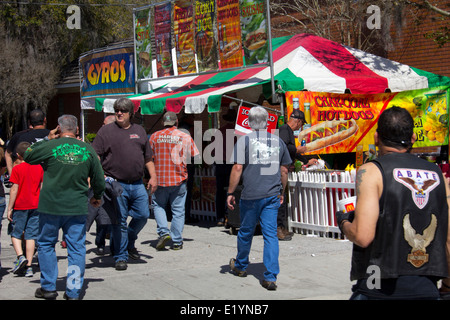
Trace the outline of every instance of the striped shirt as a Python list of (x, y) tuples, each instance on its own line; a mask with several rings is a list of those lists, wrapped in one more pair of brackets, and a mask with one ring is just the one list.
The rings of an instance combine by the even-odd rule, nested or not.
[(191, 162), (191, 157), (197, 156), (199, 152), (191, 136), (179, 130), (174, 126), (172, 127), (163, 129), (152, 134), (149, 141), (154, 157), (155, 168), (158, 180), (158, 185), (163, 187), (179, 185), (186, 180), (188, 176), (186, 164)]

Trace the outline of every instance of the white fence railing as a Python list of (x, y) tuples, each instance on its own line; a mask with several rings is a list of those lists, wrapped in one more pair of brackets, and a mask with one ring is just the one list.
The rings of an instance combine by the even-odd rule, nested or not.
[(344, 194), (351, 196), (355, 195), (355, 184), (352, 180), (349, 173), (344, 171), (328, 172), (316, 172), (303, 171), (296, 173), (289, 173), (289, 199), (288, 206), (289, 218), (288, 225), (289, 229), (295, 232), (305, 234), (336, 238), (342, 236), (336, 223), (335, 214), (337, 210), (337, 201), (344, 198)]
[[(351, 196), (355, 195), (355, 185), (349, 173), (344, 171), (302, 171), (297, 173), (289, 173), (288, 226), (290, 230), (297, 233), (327, 237), (340, 238), (341, 234), (335, 219), (335, 213), (337, 210), (337, 201), (344, 198), (344, 194)], [(208, 198), (202, 190), (200, 197), (193, 197), (191, 205), (191, 214), (202, 220), (216, 220), (215, 201), (210, 195)], [(203, 185), (202, 178), (213, 180), (215, 177), (213, 166), (208, 168), (195, 168), (195, 176), (197, 187)]]

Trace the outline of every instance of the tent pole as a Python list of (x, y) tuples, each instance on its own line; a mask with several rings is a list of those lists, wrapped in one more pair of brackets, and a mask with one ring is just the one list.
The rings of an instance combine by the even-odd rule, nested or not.
[(81, 109), (80, 119), (81, 125), (80, 124), (81, 130), (81, 135), (82, 141), (85, 141), (85, 124), (84, 109)]
[(80, 119), (79, 130), (81, 129), (80, 135), (81, 134), (82, 141), (85, 141), (85, 126), (84, 111), (82, 103), (82, 92), (83, 80), (82, 65), (79, 57), (78, 64), (79, 81), (80, 87), (80, 108), (81, 112), (80, 113)]
[(271, 78), (272, 98), (271, 96), (272, 102), (272, 104), (276, 104), (278, 102), (278, 98), (276, 95), (275, 87), (274, 74), (273, 52), (272, 45), (271, 23), (270, 20), (270, 11), (269, 0), (266, 0), (266, 4), (267, 18), (266, 16), (269, 45), (268, 43), (269, 51), (268, 49), (269, 54), (270, 70)]

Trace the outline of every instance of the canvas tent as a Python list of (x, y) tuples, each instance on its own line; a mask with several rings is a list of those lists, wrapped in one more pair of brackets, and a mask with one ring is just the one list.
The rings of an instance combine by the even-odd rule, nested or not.
[[(337, 93), (344, 93), (347, 89), (353, 94), (371, 94), (382, 93), (388, 89), (392, 92), (429, 88), (437, 86), (450, 85), (450, 78), (437, 75), (402, 64), (310, 34), (300, 34), (295, 36), (276, 38), (272, 40), (275, 84), (278, 92), (306, 90), (311, 91)], [(219, 112), (222, 95), (237, 92), (265, 93), (266, 98), (271, 95), (270, 88), (271, 75), (269, 66), (261, 66), (252, 68), (193, 75), (173, 78), (161, 78), (150, 81), (151, 91), (145, 94), (139, 94), (128, 97), (134, 102), (136, 111), (140, 108), (142, 115), (161, 114), (166, 110), (173, 111), (177, 113), (184, 107), (186, 113), (201, 113), (206, 108), (211, 112)], [(96, 98), (95, 107), (97, 111), (113, 112), (112, 106), (115, 99), (104, 99)]]

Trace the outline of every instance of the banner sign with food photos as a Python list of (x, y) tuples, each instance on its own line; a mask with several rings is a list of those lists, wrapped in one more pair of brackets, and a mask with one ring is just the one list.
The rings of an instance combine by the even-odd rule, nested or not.
[(287, 112), (288, 119), (293, 109), (293, 98), (298, 98), (300, 110), (305, 111), (305, 117), (311, 119), (309, 125), (303, 127), (297, 138), (297, 143), (305, 140), (308, 154), (321, 154), (355, 152), (358, 145), (362, 145), (364, 151), (369, 151), (369, 146), (374, 144), (374, 134), (379, 116), (384, 110), (393, 106), (398, 106), (407, 109), (413, 118), (415, 126), (414, 130), (418, 139), (412, 148), (447, 145), (449, 141), (449, 97), (450, 91), (449, 87), (438, 87), (434, 88), (406, 91), (394, 93), (386, 93), (370, 95), (335, 94), (331, 93), (300, 91), (286, 92)]
[(171, 7), (172, 9), (172, 5), (169, 1), (168, 3), (154, 6), (154, 34), (156, 49), (156, 61), (157, 73), (158, 77), (170, 76), (174, 75), (174, 72), (172, 58), (172, 41), (171, 32), (172, 22), (171, 18), (172, 14)]
[(194, 29), (193, 18), (194, 20), (192, 0), (180, 0), (174, 2), (174, 28), (177, 68), (178, 75), (192, 73), (196, 71), (195, 58)]
[(266, 0), (241, 0), (241, 19), (242, 37), (244, 53), (245, 63), (247, 66), (257, 64), (269, 62), (269, 53), (268, 48), (269, 48), (267, 27), (266, 10)]
[(197, 57), (198, 73), (217, 70), (218, 68), (218, 56), (217, 45), (214, 34), (215, 12), (216, 11), (215, 6), (216, 2), (213, 0), (195, 0), (195, 41)]
[(133, 68), (134, 56), (133, 47), (129, 46), (96, 52), (84, 55), (79, 60), (80, 68), (82, 71), (82, 84), (80, 90), (80, 94), (82, 98), (117, 95), (130, 95), (135, 93), (135, 77)]
[(137, 80), (159, 77), (190, 74), (238, 68), (269, 63), (267, 16), (267, 0), (176, 0), (139, 8), (134, 10), (135, 48), (138, 74)]
[(151, 38), (152, 26), (150, 21), (151, 17), (149, 8), (143, 10), (137, 11), (134, 15), (135, 46), (136, 62), (136, 74), (138, 79), (147, 79), (152, 77), (152, 51)]
[(242, 42), (241, 39), (240, 12), (239, 7), (239, 0), (217, 0), (217, 24), (218, 30), (219, 52), (220, 61), (221, 65), (221, 69), (234, 68), (243, 66)]

